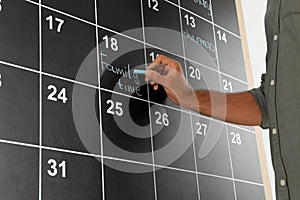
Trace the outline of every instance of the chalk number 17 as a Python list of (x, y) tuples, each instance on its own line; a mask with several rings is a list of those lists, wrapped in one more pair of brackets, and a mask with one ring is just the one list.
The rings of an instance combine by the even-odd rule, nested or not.
[[(56, 29), (54, 30), (56, 30), (56, 32), (60, 33), (62, 29), (63, 23), (64, 25), (64, 20), (56, 17), (51, 16), (53, 15), (48, 15), (50, 16), (46, 17), (46, 21), (48, 21), (49, 25), (49, 29), (52, 30)], [(54, 28), (54, 26), (55, 26), (57, 27)]]

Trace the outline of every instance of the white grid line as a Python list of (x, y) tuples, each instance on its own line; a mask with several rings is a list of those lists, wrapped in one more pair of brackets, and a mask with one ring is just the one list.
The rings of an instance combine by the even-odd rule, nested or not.
[(95, 89), (99, 89), (99, 87), (86, 83), (74, 80), (67, 78), (62, 77), (57, 75), (55, 75), (45, 72), (41, 72), (43, 76), (45, 76), (57, 79), (68, 82), (73, 83), (80, 84), (78, 85), (84, 86)]
[(7, 140), (1, 139), (0, 138), (0, 143), (7, 144), (15, 145), (20, 146), (34, 148), (39, 149), (40, 147), (40, 145), (38, 144), (32, 144), (20, 142)]
[[(152, 124), (151, 108), (150, 101), (149, 85), (147, 83), (147, 89), (148, 103), (149, 121), (150, 125), (151, 141), (151, 145), (152, 161), (153, 179), (155, 200), (159, 199), (158, 198), (157, 191), (156, 174), (155, 162), (154, 151), (153, 133)], [(144, 56), (145, 68), (147, 64), (147, 56), (146, 45), (145, 30), (144, 17), (143, 0), (140, 0), (141, 11), (142, 27), (143, 33), (144, 51)]]
[[(88, 24), (94, 26), (121, 36), (126, 38), (137, 42), (143, 44), (145, 43), (148, 46), (152, 48), (157, 48), (155, 49), (161, 50), (178, 57), (184, 59), (188, 60), (189, 62), (193, 62), (204, 67), (227, 76), (230, 78), (234, 79), (244, 84), (248, 85), (248, 83), (244, 81), (230, 75), (223, 72), (218, 71), (208, 66), (202, 64), (196, 61), (194, 61), (188, 58), (186, 58), (181, 55), (179, 55), (170, 51), (163, 49), (152, 44), (150, 44), (140, 40), (127, 35), (108, 28), (88, 21), (81, 18), (53, 8), (44, 5), (40, 5), (44, 8), (60, 14)], [(26, 2), (38, 5), (36, 2), (29, 0), (25, 0)]]
[[(54, 78), (72, 83), (74, 83), (91, 88), (99, 90), (99, 87), (89, 84), (77, 81), (72, 80), (72, 79), (65, 78), (55, 75), (44, 72), (41, 72), (42, 75), (45, 76), (49, 77)], [(0, 64), (6, 65), (12, 67), (23, 70), (35, 73), (40, 74), (40, 72), (36, 70), (25, 67), (23, 67), (19, 65), (14, 64), (3, 61), (0, 60)], [(104, 91), (132, 98), (138, 100), (145, 101), (143, 102), (148, 102), (147, 100), (132, 96), (118, 92), (103, 88), (100, 88), (101, 91)], [(150, 101), (151, 104), (155, 104), (156, 105), (161, 106), (174, 110), (180, 111), (189, 114), (187, 113), (191, 113), (187, 110), (181, 110), (175, 107), (170, 106), (154, 102)], [(219, 121), (219, 120), (203, 115), (202, 115), (192, 112), (192, 115), (199, 117), (204, 117), (202, 118), (208, 119), (214, 121)], [(255, 131), (253, 131), (246, 129), (234, 124), (230, 124), (230, 126), (232, 126), (248, 132), (255, 133)]]
[[(179, 6), (181, 9), (187, 12), (188, 12), (193, 15), (211, 24), (212, 25), (214, 25), (220, 28), (234, 36), (239, 39), (241, 39), (241, 37), (232, 32), (225, 28), (221, 27), (221, 26), (214, 23), (214, 21), (207, 20), (207, 19), (187, 9), (180, 6)], [(168, 0), (164, 0), (166, 1)]]
[(75, 16), (62, 11), (58, 10), (42, 4), (37, 3), (31, 0), (25, 0), (26, 2), (34, 4), (38, 6), (40, 6), (47, 9), (60, 14), (77, 20), (88, 24), (94, 26), (95, 26), (95, 24), (86, 20), (82, 19), (83, 18), (77, 17)]
[[(226, 130), (227, 141), (229, 154), (230, 163), (232, 176), (233, 180), (232, 181), (233, 185), (234, 193), (235, 200), (237, 200), (237, 195), (235, 186), (234, 175), (232, 159), (231, 154), (229, 140), (229, 138), (227, 130), (227, 123), (224, 122), (224, 123)], [(216, 36), (215, 26), (214, 24), (213, 27), (214, 39), (216, 51), (217, 62), (219, 74), (220, 87), (222, 88), (222, 83), (220, 69), (219, 59), (217, 43)], [(213, 11), (212, 0), (208, 0), (210, 1), (211, 9), (211, 13), (212, 19), (213, 25), (214, 23), (214, 16)]]
[[(99, 90), (99, 87), (89, 84), (77, 81), (75, 81), (71, 79), (65, 78), (55, 75), (44, 72), (41, 72), (42, 75), (45, 76), (49, 77), (54, 78), (72, 83), (74, 83), (91, 88)], [(36, 70), (25, 67), (23, 67), (19, 65), (10, 63), (3, 61), (0, 60), (0, 64), (6, 65), (12, 67), (23, 70), (40, 74), (40, 72)], [(110, 90), (111, 89), (100, 88), (101, 91), (104, 91), (116, 94), (127, 97), (142, 101), (147, 102), (149, 102), (147, 100), (125, 94), (118, 92)], [(156, 105), (161, 106), (174, 110), (183, 112), (187, 114), (191, 112), (187, 110), (181, 110), (175, 107), (170, 106), (162, 104), (156, 102), (150, 101), (150, 103)], [(203, 115), (202, 115), (192, 112), (192, 115), (200, 117), (214, 121), (219, 121), (219, 120)], [(234, 124), (229, 124), (232, 126), (248, 132), (255, 133), (255, 131), (253, 131), (240, 127), (239, 126)]]
[(233, 180), (233, 186), (234, 190), (235, 200), (237, 200), (237, 194), (235, 184), (235, 180), (234, 180), (235, 178), (233, 166), (232, 160), (232, 156), (230, 146), (231, 148), (230, 143), (229, 134), (227, 126), (227, 123), (225, 123), (226, 129), (227, 142), (228, 146), (229, 154), (231, 169), (232, 176)]
[(66, 81), (71, 83), (75, 83), (84, 86), (96, 89), (100, 88), (99, 87), (89, 84), (77, 81), (67, 78), (62, 77), (57, 75), (55, 75), (48, 73), (44, 72), (40, 72), (40, 71), (25, 67), (16, 64), (5, 62), (7, 61), (1, 61), (0, 59), (0, 64), (6, 65), (12, 67), (26, 71), (31, 72), (45, 76), (61, 80)]
[(38, 3), (39, 11), (39, 200), (42, 200), (42, 147), (41, 149), (42, 143), (42, 101), (42, 73), (41, 75), (42, 69), (42, 15), (41, 0), (39, 0), (39, 5)]
[(237, 38), (241, 39), (241, 37), (225, 28), (224, 28), (219, 25), (214, 23), (214, 21), (211, 21), (203, 17), (198, 14), (196, 14), (196, 13), (189, 10), (181, 6), (180, 2), (179, 5), (168, 0), (164, 0), (164, 1), (169, 3), (170, 4), (175, 5), (173, 6), (179, 7), (179, 9), (183, 10), (190, 13), (191, 14), (205, 21), (222, 29), (229, 33)]
[[(193, 126), (192, 111), (189, 111), (190, 121), (191, 130), (192, 138), (192, 143), (194, 158), (194, 163), (195, 171), (198, 172), (198, 167), (196, 157), (196, 151), (195, 144), (194, 131)], [(179, 9), (180, 22), (181, 34), (182, 38), (183, 52), (185, 58), (186, 58), (185, 49), (185, 43), (183, 33), (183, 27), (182, 16), (182, 12), (180, 6), (181, 8), (181, 0), (178, 0), (178, 4), (179, 6), (178, 11)], [(197, 190), (198, 200), (201, 200), (200, 190), (199, 179), (198, 175), (196, 173), (196, 178)], [(188, 81), (189, 79), (187, 70), (187, 66), (186, 59), (184, 59), (185, 71), (187, 79)]]
[[(253, 185), (264, 187), (263, 183), (258, 183), (250, 181), (227, 177), (218, 175), (201, 172), (199, 172), (188, 170), (172, 167), (155, 164), (154, 165), (149, 163), (124, 159), (120, 158), (113, 157), (107, 156), (103, 156), (95, 154), (82, 152), (58, 148), (45, 146), (41, 146), (42, 150), (46, 150), (70, 154), (75, 155), (85, 156), (99, 158), (103, 157), (103, 159), (108, 159), (118, 161), (126, 162), (128, 163), (141, 165), (146, 166), (153, 166), (157, 168), (162, 168), (185, 172), (212, 177), (229, 180), (235, 180), (239, 182), (247, 183)], [(0, 139), (0, 143), (21, 146), (26, 147), (39, 149), (41, 147), (38, 145), (25, 143), (6, 140), (4, 140)]]
[[(89, 87), (96, 88), (94, 89), (99, 89), (100, 86), (98, 87), (89, 84), (83, 83), (69, 79), (47, 73), (42, 72), (42, 51), (41, 47), (42, 45), (41, 20), (42, 22), (41, 15), (41, 9), (42, 7), (56, 12), (67, 16), (83, 22), (97, 27), (96, 31), (98, 27), (123, 36), (136, 41), (142, 42), (138, 40), (116, 32), (101, 26), (96, 25), (90, 22), (66, 13), (60, 11), (41, 4), (41, 0), (37, 3), (30, 0), (25, 0), (28, 2), (39, 6), (39, 24), (40, 28), (39, 32), (40, 36), (40, 61), (39, 59), (40, 64), (39, 71), (32, 69), (13, 64), (2, 61), (0, 63), (3, 64), (32, 72), (40, 74), (40, 101), (42, 100), (42, 75), (43, 75), (75, 83)], [(104, 158), (103, 153), (101, 154), (102, 156), (86, 153), (79, 152), (60, 149), (56, 148), (46, 147), (42, 146), (42, 121), (41, 117), (42, 111), (42, 103), (40, 102), (40, 138), (39, 145), (28, 144), (16, 142), (11, 142), (4, 140), (0, 140), (1, 143), (6, 143), (30, 147), (39, 148), (40, 152), (40, 166), (39, 179), (41, 182), (41, 164), (42, 154), (41, 156), (42, 149), (57, 151), (76, 154), (81, 155), (89, 156), (98, 157)], [(264, 185), (257, 183), (236, 179), (233, 177), (232, 179), (215, 175), (211, 175), (199, 172), (196, 172), (196, 174), (207, 175), (209, 176), (223, 178), (235, 181), (262, 186)], [(195, 172), (163, 166), (155, 165), (154, 164), (150, 166), (157, 167), (166, 168), (176, 170), (188, 172), (195, 173)], [(223, 28), (218, 25), (213, 23), (216, 26), (226, 31), (239, 38), (240, 37)], [(150, 44), (147, 44), (144, 40), (143, 44), (152, 47), (166, 51), (166, 50), (154, 46)], [(233, 78), (243, 83), (248, 84), (245, 82), (237, 79), (219, 71), (218, 72), (231, 78)], [(178, 7), (197, 16), (198, 15), (187, 10), (183, 8), (178, 5)], [(194, 61), (190, 60), (192, 62), (199, 64), (212, 70), (212, 69), (208, 67)], [(40, 191), (39, 195), (39, 199), (41, 199), (41, 185), (39, 185)], [(144, 163), (139, 163), (133, 161), (134, 163), (139, 164), (146, 164)], [(166, 0), (165, 1), (175, 5), (177, 5), (173, 3)], [(96, 8), (96, 2), (95, 5), (95, 12), (97, 13)], [(159, 104), (159, 105), (167, 107), (167, 106)], [(174, 109), (172, 106), (168, 108)], [(249, 132), (253, 132), (248, 130), (244, 129)], [(189, 59), (184, 58), (185, 60), (189, 60)], [(99, 55), (96, 56), (99, 58)], [(153, 102), (151, 103), (158, 104)], [(178, 109), (176, 110), (183, 111)], [(174, 53), (168, 52), (172, 54)], [(201, 16), (198, 17), (202, 18)], [(98, 41), (97, 44), (98, 47)], [(181, 56), (175, 55), (181, 57)], [(104, 157), (109, 158), (110, 157)]]
[(226, 76), (246, 85), (248, 85), (248, 83), (244, 81), (230, 75), (223, 72), (221, 72), (211, 67), (207, 66), (203, 64), (186, 57), (179, 55), (168, 50), (163, 49), (160, 47), (147, 43), (144, 43), (151, 48), (154, 48), (165, 52), (177, 57), (185, 60), (186, 61), (190, 61), (188, 62), (194, 63), (203, 67), (209, 70), (213, 71), (217, 73), (220, 73)]
[[(95, 27), (95, 31), (96, 35), (95, 34), (96, 40), (96, 49), (97, 57), (96, 55), (97, 63), (97, 69), (98, 91), (98, 98), (99, 116), (99, 124), (100, 142), (101, 166), (101, 171), (102, 195), (102, 200), (105, 200), (105, 184), (104, 167), (104, 163), (103, 154), (104, 156), (103, 149), (103, 140), (102, 121), (102, 106), (101, 102), (102, 102), (101, 98), (101, 94), (100, 90), (101, 86), (100, 76), (99, 49), (99, 40), (98, 29), (99, 28)], [(98, 24), (98, 15), (97, 4), (97, 0), (94, 0), (95, 18), (95, 23)], [(101, 66), (102, 64), (102, 55), (101, 57)]]
[[(88, 84), (87, 84), (69, 79), (43, 72), (42, 71), (42, 75), (54, 78), (61, 80), (66, 81), (73, 83), (79, 84), (83, 86), (89, 87), (95, 89), (99, 89), (99, 87)], [(24, 70), (27, 71), (36, 73), (40, 74), (38, 71), (24, 67), (14, 64), (9, 63), (2, 61), (0, 61), (0, 65), (1, 64)], [(125, 94), (118, 92), (113, 91), (108, 89), (102, 88), (100, 88), (101, 91), (104, 91), (127, 97), (142, 101), (147, 102), (148, 102), (147, 100)], [(187, 110), (182, 110), (175, 107), (170, 106), (154, 102), (150, 101), (149, 102), (152, 104), (160, 106), (185, 113), (188, 114), (191, 112)], [(196, 113), (193, 112), (191, 113), (193, 116), (200, 117), (213, 121), (217, 121), (218, 122), (219, 120), (203, 115)], [(230, 126), (237, 128), (244, 131), (245, 131), (256, 134), (255, 133), (257, 132), (249, 130), (234, 124), (230, 124)]]
[(86, 153), (72, 150), (63, 149), (54, 147), (42, 146), (42, 149), (47, 150), (59, 152), (71, 154), (76, 155), (86, 156), (91, 157), (100, 158), (103, 156), (99, 155), (90, 153)]
[(15, 64), (10, 63), (5, 61), (0, 60), (0, 64), (6, 65), (12, 67), (20, 69), (31, 72), (35, 73), (40, 74), (40, 71), (39, 70), (35, 70), (30, 68), (25, 67)]
[(207, 66), (203, 64), (186, 57), (179, 55), (170, 51), (169, 51), (148, 43), (144, 43), (151, 48), (154, 48), (165, 52), (180, 58), (190, 62), (193, 63), (194, 63), (203, 67), (212, 71), (217, 72), (215, 73), (220, 73), (224, 75), (237, 81), (246, 85), (248, 85), (248, 83), (233, 76), (225, 73), (223, 72), (221, 72), (211, 67)]
[[(163, 0), (166, 2), (174, 6), (179, 7), (179, 8), (188, 12), (198, 17), (199, 18), (208, 22), (211, 24), (215, 25), (227, 32), (236, 37), (240, 39), (241, 37), (232, 32), (225, 28), (219, 25), (214, 23), (215, 22), (210, 21), (203, 17), (187, 9), (167, 0)], [(87, 20), (81, 19), (83, 18), (77, 17), (75, 16), (58, 10), (45, 5), (41, 4), (42, 7), (58, 13), (78, 20), (91, 25), (96, 26), (96, 24)], [(39, 6), (39, 3), (35, 2), (31, 0), (25, 0), (25, 1), (36, 5)], [(99, 27), (103, 28), (102, 27), (108, 30), (111, 30), (99, 25)]]
[[(248, 83), (235, 77), (220, 71), (219, 69), (219, 71), (215, 69), (205, 65), (198, 62), (185, 57), (172, 52), (161, 48), (156, 46), (134, 38), (124, 34), (118, 32), (108, 28), (95, 24), (92, 23), (80, 18), (69, 14), (58, 10), (56, 9), (51, 8), (47, 6), (41, 5), (41, 6), (45, 8), (53, 11), (71, 18), (87, 23), (90, 25), (95, 26), (102, 29), (116, 34), (126, 38), (129, 39), (133, 40), (140, 43), (145, 44), (148, 46), (152, 48), (157, 48), (155, 49), (161, 50), (178, 57), (189, 61), (202, 66), (206, 68), (226, 76), (242, 83), (246, 85), (248, 85)], [(37, 3), (30, 0), (26, 0), (24, 1), (38, 5)], [(226, 30), (225, 28), (224, 30)]]
[[(180, 9), (180, 5), (177, 4), (168, 0), (164, 0), (164, 1), (177, 7), (179, 6), (179, 11)], [(178, 3), (179, 3), (179, 2), (178, 1)]]

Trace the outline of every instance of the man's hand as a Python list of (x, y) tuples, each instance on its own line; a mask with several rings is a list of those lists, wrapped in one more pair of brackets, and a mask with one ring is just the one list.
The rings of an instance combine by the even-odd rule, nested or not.
[(156, 91), (159, 88), (158, 84), (163, 86), (168, 96), (173, 103), (179, 105), (185, 101), (184, 98), (192, 95), (194, 91), (185, 78), (180, 63), (165, 56), (159, 55), (151, 65), (147, 69), (145, 76), (146, 76), (145, 81), (149, 81)]
[(227, 94), (219, 92), (206, 90), (198, 90), (194, 91), (192, 87), (187, 82), (183, 74), (181, 66), (178, 62), (164, 56), (158, 56), (156, 60), (147, 68), (145, 81), (150, 81), (155, 90), (159, 89), (157, 84), (162, 85), (171, 101), (178, 105), (195, 111), (205, 115), (229, 122), (245, 125), (260, 125), (262, 120), (262, 113), (254, 97), (247, 91), (236, 93)]

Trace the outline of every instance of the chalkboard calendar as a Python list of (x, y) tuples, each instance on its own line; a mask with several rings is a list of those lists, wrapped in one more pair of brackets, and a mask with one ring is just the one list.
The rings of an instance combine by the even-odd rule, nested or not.
[(165, 55), (174, 59), (181, 63), (185, 77), (194, 89), (207, 89), (226, 92), (235, 92), (247, 90), (251, 85), (250, 67), (248, 63), (245, 38), (239, 1), (228, 0), (73, 0), (0, 0), (0, 195), (2, 200), (45, 200), (56, 199), (117, 200), (121, 199), (170, 200), (226, 200), (269, 199), (269, 188), (265, 173), (264, 155), (261, 149), (261, 139), (253, 128), (225, 123), (174, 105), (167, 98), (163, 88), (155, 91), (144, 80), (144, 75), (134, 73), (134, 69), (143, 69), (159, 55)]

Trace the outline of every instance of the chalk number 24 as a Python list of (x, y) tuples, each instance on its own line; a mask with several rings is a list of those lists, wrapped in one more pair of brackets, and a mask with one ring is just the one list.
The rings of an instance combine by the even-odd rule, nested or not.
[(67, 95), (66, 88), (62, 88), (58, 93), (58, 91), (57, 87), (54, 85), (49, 85), (47, 89), (51, 91), (47, 98), (50, 101), (55, 101), (53, 102), (61, 101), (65, 104), (68, 100)]

